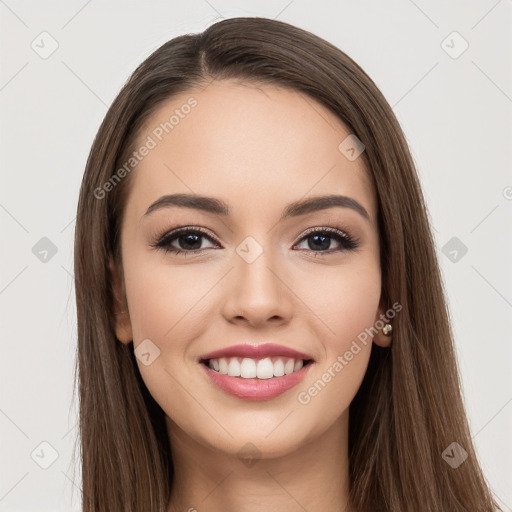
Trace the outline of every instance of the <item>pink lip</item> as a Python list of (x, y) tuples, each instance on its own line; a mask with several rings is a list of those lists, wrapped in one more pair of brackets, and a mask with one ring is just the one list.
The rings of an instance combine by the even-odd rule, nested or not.
[(290, 348), (276, 344), (270, 343), (260, 345), (241, 344), (214, 351), (204, 355), (199, 359), (202, 361), (210, 359), (217, 359), (223, 357), (245, 357), (253, 359), (262, 359), (266, 357), (280, 356), (297, 359), (308, 360), (313, 359), (309, 354), (302, 353)]
[(295, 386), (304, 379), (312, 364), (311, 362), (299, 370), (288, 375), (266, 379), (261, 379), (255, 378), (247, 379), (240, 377), (234, 377), (222, 374), (208, 367), (204, 363), (200, 365), (214, 384), (227, 393), (239, 398), (251, 400), (267, 400), (278, 396)]

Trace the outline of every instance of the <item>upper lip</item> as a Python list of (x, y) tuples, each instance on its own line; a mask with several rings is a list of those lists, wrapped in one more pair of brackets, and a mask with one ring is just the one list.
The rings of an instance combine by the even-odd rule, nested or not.
[(296, 359), (309, 360), (313, 359), (310, 355), (278, 344), (270, 343), (267, 343), (258, 345), (244, 344), (235, 345), (214, 351), (203, 355), (200, 359), (202, 360), (217, 359), (223, 357), (244, 357), (254, 359), (259, 359), (267, 357), (282, 356)]

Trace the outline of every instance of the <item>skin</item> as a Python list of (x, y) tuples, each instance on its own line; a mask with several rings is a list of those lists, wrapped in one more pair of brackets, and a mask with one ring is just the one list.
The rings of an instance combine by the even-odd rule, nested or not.
[[(139, 144), (193, 95), (199, 104), (137, 165), (124, 213), (121, 232), (122, 272), (111, 263), (117, 300), (116, 333), (120, 343), (134, 342), (134, 347), (149, 338), (161, 352), (149, 366), (136, 359), (145, 385), (165, 412), (176, 474), (169, 511), (235, 512), (348, 510), (348, 408), (367, 370), (371, 341), (306, 405), (298, 402), (297, 393), (308, 389), (346, 351), (361, 332), (374, 325), (387, 308), (380, 301), (381, 284), (376, 199), (361, 157), (350, 162), (337, 148), (351, 131), (331, 112), (311, 98), (295, 91), (270, 85), (255, 86), (232, 81), (218, 81), (175, 97), (157, 110), (140, 131)], [(273, 399), (259, 402), (232, 397), (212, 384), (198, 362), (202, 354), (243, 342), (260, 343), (275, 342), (312, 355), (315, 362), (300, 385)], [(326, 194), (342, 194), (356, 199), (369, 213), (369, 221), (350, 208), (334, 207), (278, 222), (283, 209), (294, 200)], [(148, 207), (161, 196), (173, 193), (192, 193), (220, 198), (229, 204), (231, 215), (226, 218), (188, 208), (168, 207), (144, 215)], [(213, 240), (202, 236), (195, 247), (204, 249), (203, 254), (172, 254), (150, 246), (160, 235), (182, 226), (203, 227)], [(346, 251), (336, 238), (327, 239), (327, 250), (302, 239), (307, 229), (333, 226), (360, 240), (359, 248)], [(236, 248), (248, 235), (257, 240), (264, 252), (250, 264), (236, 253)], [(250, 466), (238, 454), (249, 441), (258, 449), (260, 457)], [(388, 347), (392, 337), (379, 332), (372, 342)], [(192, 250), (176, 238), (171, 245), (184, 250)]]

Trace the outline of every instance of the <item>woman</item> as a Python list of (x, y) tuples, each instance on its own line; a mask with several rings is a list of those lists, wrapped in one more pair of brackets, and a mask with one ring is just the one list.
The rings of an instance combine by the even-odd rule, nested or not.
[(83, 511), (295, 511), (491, 511), (497, 509), (476, 458), (461, 397), (446, 303), (420, 183), (401, 128), (381, 92), (358, 65), (332, 44), (289, 24), (262, 18), (235, 18), (216, 23), (200, 34), (179, 36), (163, 45), (136, 69), (111, 106), (94, 141), (86, 167), (78, 207), (75, 246)]

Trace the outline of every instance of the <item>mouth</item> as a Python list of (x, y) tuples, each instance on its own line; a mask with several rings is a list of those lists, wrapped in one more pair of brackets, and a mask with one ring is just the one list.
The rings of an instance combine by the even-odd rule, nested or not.
[(244, 379), (253, 379), (264, 380), (278, 378), (298, 372), (304, 367), (313, 363), (313, 359), (306, 359), (274, 356), (256, 359), (245, 357), (223, 357), (217, 358), (201, 359), (199, 362), (209, 369), (222, 375)]
[(268, 343), (256, 345), (246, 343), (217, 350), (203, 355), (199, 360), (199, 367), (203, 369), (209, 381), (226, 393), (241, 399), (252, 400), (267, 400), (278, 396), (295, 386), (305, 377), (315, 361), (310, 355), (285, 346), (273, 343)]
[(305, 377), (315, 361), (311, 359), (284, 358), (276, 356), (259, 359), (236, 357), (229, 357), (202, 359), (199, 366), (206, 375), (207, 379), (223, 392), (238, 399), (253, 401), (271, 400), (283, 394), (300, 383)]

